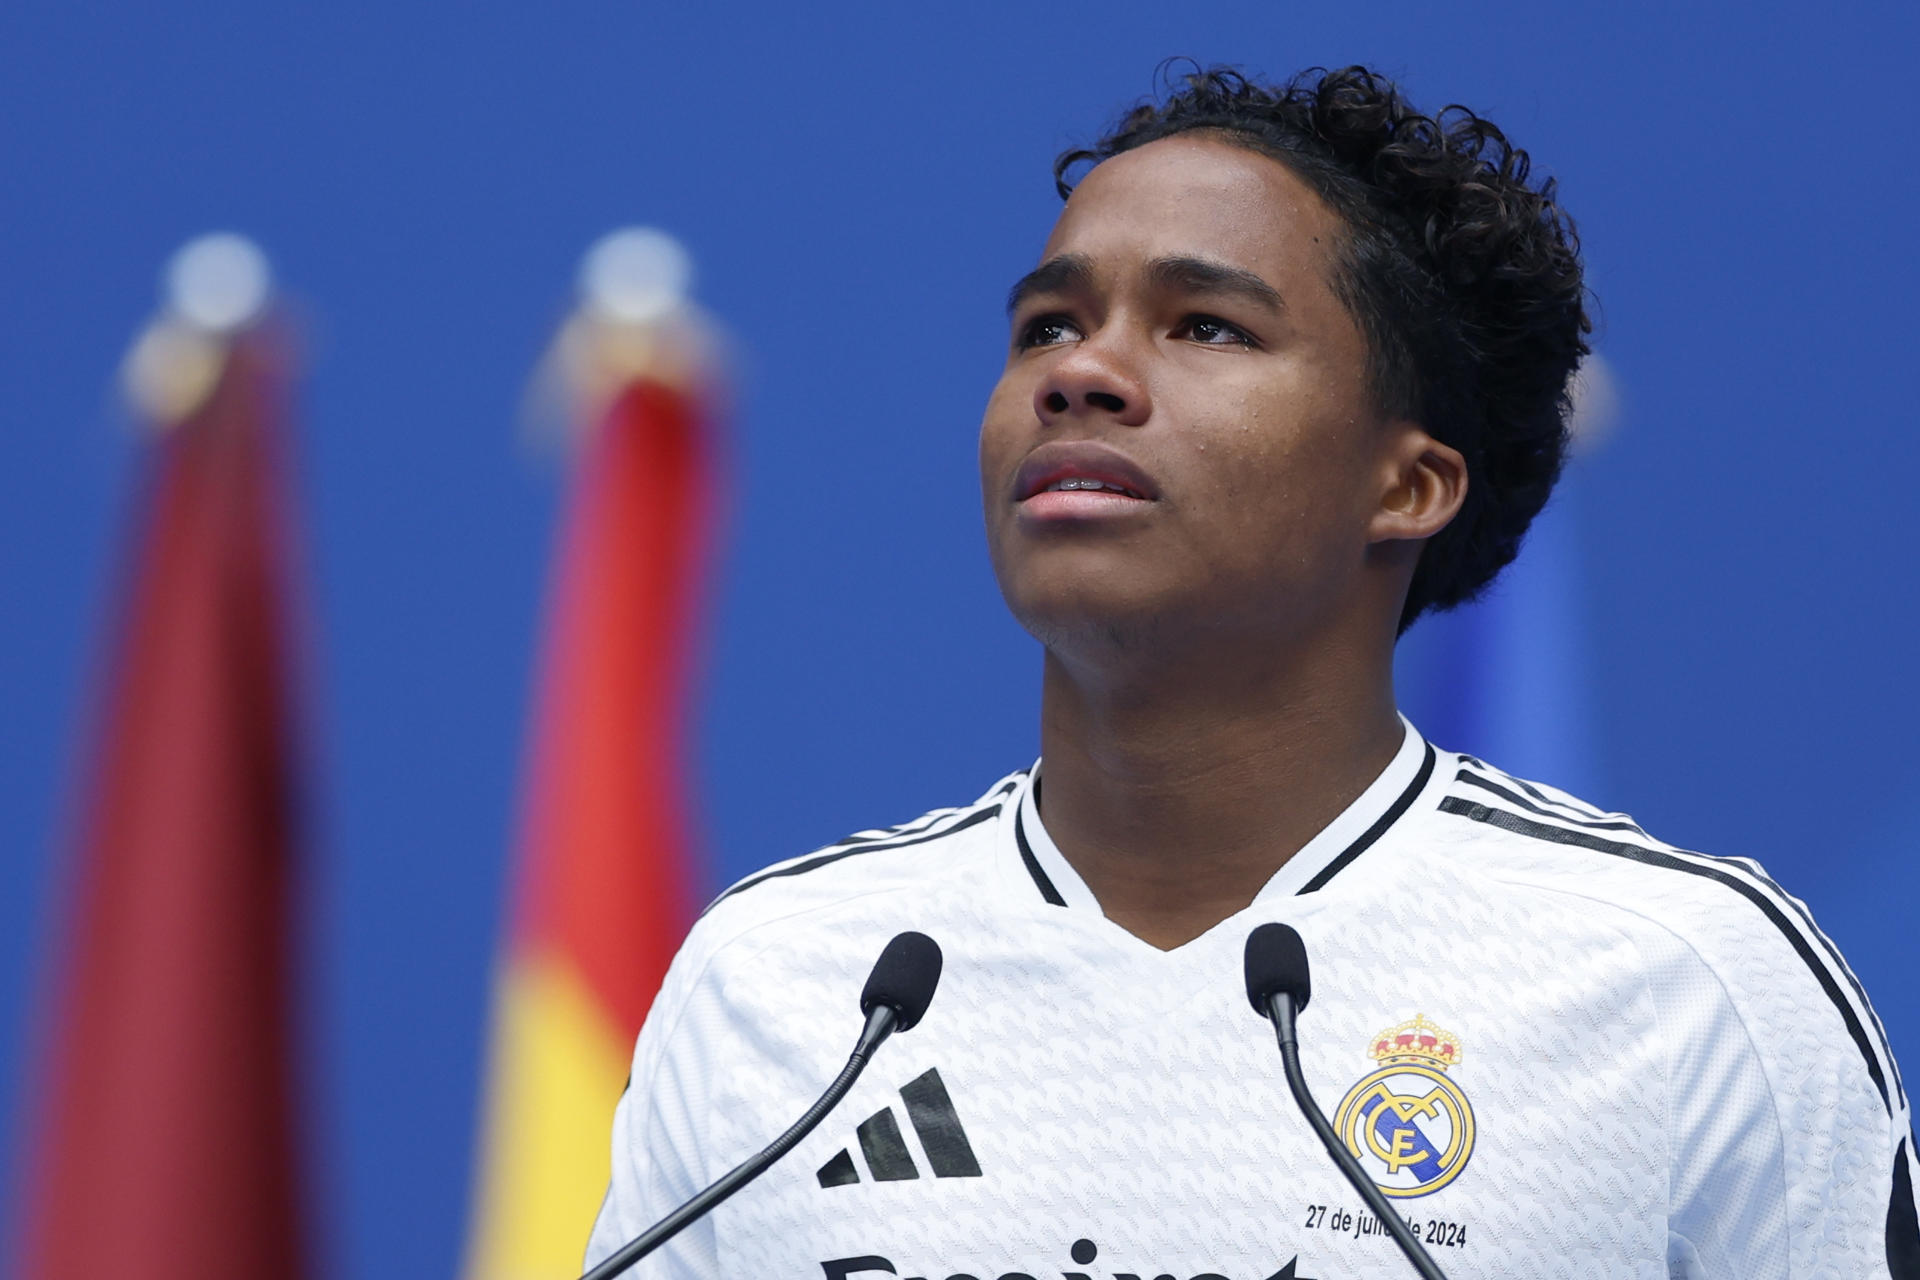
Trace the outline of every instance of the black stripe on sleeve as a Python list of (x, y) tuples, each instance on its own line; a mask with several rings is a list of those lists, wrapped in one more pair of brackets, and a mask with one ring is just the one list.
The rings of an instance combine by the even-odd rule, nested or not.
[(1002, 806), (996, 803), (972, 812), (943, 828), (908, 838), (835, 850), (791, 864), (769, 870), (742, 881), (724, 892), (707, 907), (703, 915), (725, 900), (771, 879), (800, 875), (852, 856), (911, 847), (952, 835), (996, 817)]
[(1067, 905), (1057, 889), (1038, 862), (1033, 852), (1024, 829), (1024, 811), (1016, 808), (1015, 819), (1015, 834), (1022, 861), (1045, 901), (1052, 905), (1063, 907)]
[(921, 833), (963, 810), (957, 807), (935, 811), (911, 822), (890, 828), (875, 829), (870, 833), (860, 833), (846, 837), (826, 847), (830, 850), (837, 850), (892, 841)]
[(1475, 756), (1461, 754), (1461, 760), (1472, 767), (1505, 777), (1540, 803), (1546, 805), (1556, 805), (1572, 811), (1571, 820), (1601, 821), (1621, 816), (1607, 813), (1583, 801), (1570, 797), (1556, 799), (1548, 796), (1537, 786), (1524, 779), (1511, 776)]
[[(1759, 864), (1743, 857), (1716, 860), (1750, 876), (1771, 891), (1785, 907), (1790, 909), (1825, 953), (1831, 967), (1845, 977), (1859, 1005), (1866, 1010), (1879, 1043), (1887, 1048), (1887, 1062), (1892, 1074), (1893, 1093), (1903, 1108), (1906, 1104), (1906, 1095), (1898, 1063), (1892, 1058), (1889, 1039), (1858, 978), (1846, 964), (1833, 943), (1819, 927), (1805, 907), (1769, 876)], [(1485, 779), (1462, 770), (1457, 776), (1458, 780), (1473, 784), (1518, 806), (1564, 823), (1593, 829), (1629, 831), (1648, 841), (1654, 841), (1639, 825), (1630, 821), (1614, 822), (1584, 821), (1534, 805)], [(1541, 794), (1523, 781), (1512, 779), (1534, 796)]]
[(1298, 896), (1317, 891), (1373, 844), (1404, 814), (1427, 784), (1435, 767), (1436, 753), (1431, 744), (1426, 744), (1424, 759), (1414, 779), (1388, 809), (1365, 832), (1298, 890)]
[(1889, 1113), (1892, 1109), (1887, 1082), (1869, 1035), (1826, 964), (1822, 963), (1804, 937), (1769, 894), (1741, 877), (1717, 867), (1693, 862), (1663, 851), (1603, 838), (1588, 832), (1536, 822), (1507, 811), (1451, 796), (1442, 799), (1440, 810), (1524, 836), (1626, 858), (1643, 864), (1700, 876), (1729, 887), (1753, 903), (1786, 938), (1838, 1010)]
[(1911, 1134), (1898, 1145), (1892, 1177), (1892, 1188), (1885, 1230), (1886, 1259), (1891, 1280), (1920, 1280), (1920, 1213), (1916, 1209), (1914, 1187), (1907, 1155)]
[[(1775, 894), (1783, 905), (1791, 909), (1826, 954), (1831, 966), (1845, 977), (1859, 1004), (1867, 1012), (1878, 1040), (1884, 1046), (1890, 1046), (1884, 1027), (1857, 977), (1846, 964), (1832, 942), (1819, 927), (1806, 909), (1751, 859), (1725, 858), (1716, 860), (1750, 875)], [(1485, 790), (1516, 806), (1559, 822), (1594, 830), (1619, 830), (1633, 833), (1651, 842), (1654, 838), (1632, 820), (1607, 821), (1572, 816), (1532, 803), (1486, 778), (1462, 769), (1456, 776), (1457, 780)], [(1887, 1061), (1892, 1073), (1893, 1092), (1903, 1108), (1906, 1104), (1906, 1095), (1898, 1063), (1892, 1057), (1889, 1047)], [(1507, 779), (1531, 795), (1547, 801), (1539, 790), (1520, 779)], [(1492, 767), (1461, 757), (1493, 772)], [(1585, 813), (1584, 806), (1566, 806)]]
[(1726, 860), (1761, 882), (1789, 906), (1819, 943), (1831, 962), (1846, 978), (1859, 1003), (1871, 1018), (1880, 1043), (1886, 1047), (1888, 1062), (1893, 1074), (1894, 1091), (1902, 1106), (1906, 1106), (1906, 1096), (1898, 1063), (1892, 1057), (1889, 1038), (1861, 983), (1840, 955), (1837, 948), (1819, 927), (1805, 907), (1790, 895), (1756, 863), (1749, 859), (1739, 858)]
[(1519, 807), (1544, 817), (1590, 829), (1627, 831), (1646, 836), (1644, 830), (1636, 823), (1630, 820), (1611, 821), (1577, 816), (1550, 809), (1466, 769), (1462, 769), (1456, 775), (1456, 781), (1477, 787), (1498, 796)]
[[(975, 807), (971, 805), (936, 810), (899, 826), (877, 829), (848, 836), (827, 847), (823, 852), (829, 852), (867, 845), (892, 842), (930, 830), (939, 823)], [(1024, 771), (1006, 780), (974, 804), (979, 804), (1003, 797), (1017, 788), (1024, 775)]]

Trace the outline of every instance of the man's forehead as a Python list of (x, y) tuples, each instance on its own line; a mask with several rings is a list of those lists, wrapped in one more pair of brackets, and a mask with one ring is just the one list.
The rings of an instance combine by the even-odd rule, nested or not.
[(1220, 139), (1197, 135), (1183, 135), (1153, 142), (1104, 161), (1084, 176), (1057, 220), (1041, 256), (1042, 263), (1068, 254), (1085, 258), (1098, 273), (1141, 266), (1157, 258), (1183, 257), (1222, 262), (1264, 275), (1280, 269), (1308, 243), (1324, 241), (1339, 228), (1337, 218), (1310, 188), (1278, 161)]

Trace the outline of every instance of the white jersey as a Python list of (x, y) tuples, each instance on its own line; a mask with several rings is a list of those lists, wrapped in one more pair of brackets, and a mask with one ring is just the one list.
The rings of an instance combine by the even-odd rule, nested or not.
[(1424, 743), (1410, 728), (1402, 751), (1371, 787), (1277, 873), (1249, 907), (1188, 944), (1163, 953), (1108, 920), (1039, 822), (1037, 770), (1012, 774), (974, 804), (861, 835), (741, 881), (694, 928), (649, 1016), (614, 1124), (612, 1185), (588, 1247), (593, 1264), (786, 1129), (841, 1068), (862, 1023), (857, 998), (875, 957), (898, 930), (925, 931), (943, 946), (946, 970), (923, 1023), (883, 1046), (860, 1083), (808, 1138), (764, 1176), (636, 1269), (641, 1276), (884, 1280), (1340, 1280), (1413, 1274), (1295, 1109), (1269, 1025), (1249, 1007), (1242, 979), (1243, 942), (1256, 924), (1281, 920), (1301, 932), (1312, 963), (1313, 995), (1299, 1022), (1305, 1078), (1337, 1130), (1450, 1278), (1920, 1278), (1909, 1105), (1885, 1037), (1857, 982), (1802, 907), (1753, 863), (1685, 853), (1649, 838), (1634, 822)]

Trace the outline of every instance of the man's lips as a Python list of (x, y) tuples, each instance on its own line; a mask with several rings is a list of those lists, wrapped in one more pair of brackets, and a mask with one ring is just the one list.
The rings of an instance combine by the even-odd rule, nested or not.
[(1013, 500), (1031, 513), (1058, 508), (1061, 514), (1082, 510), (1090, 511), (1157, 501), (1158, 489), (1146, 472), (1116, 448), (1092, 441), (1045, 443), (1031, 452), (1016, 471)]

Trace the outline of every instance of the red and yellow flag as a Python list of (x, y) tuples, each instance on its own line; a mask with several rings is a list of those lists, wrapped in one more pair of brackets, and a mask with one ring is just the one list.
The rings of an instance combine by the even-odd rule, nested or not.
[[(300, 831), (288, 619), (291, 582), (284, 538), (288, 494), (281, 470), (287, 361), (272, 329), (252, 324), (220, 332), (175, 311), (148, 330), (129, 367), (153, 430), (85, 789), (79, 795), (70, 924), (51, 1021), (33, 1152), (25, 1174), (21, 1280), (91, 1280), (110, 1275), (162, 1280), (296, 1280), (309, 1269), (297, 1153), (293, 1050), (293, 895)], [(243, 318), (264, 288), (263, 260), (237, 237), (213, 237), (186, 250), (188, 305), (230, 322)]]
[(575, 367), (577, 411), (590, 415), (575, 460), (570, 499), (554, 567), (526, 777), (509, 938), (498, 975), (480, 1172), (467, 1271), (471, 1280), (544, 1280), (578, 1275), (587, 1235), (608, 1181), (611, 1113), (626, 1081), (635, 1036), (697, 906), (698, 876), (690, 842), (684, 744), (696, 614), (709, 525), (710, 399), (669, 313), (639, 324), (588, 314), (570, 324), (557, 351)]

